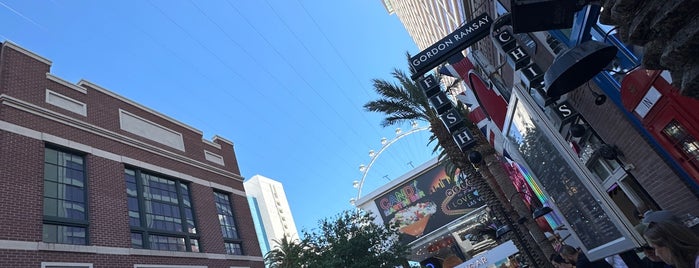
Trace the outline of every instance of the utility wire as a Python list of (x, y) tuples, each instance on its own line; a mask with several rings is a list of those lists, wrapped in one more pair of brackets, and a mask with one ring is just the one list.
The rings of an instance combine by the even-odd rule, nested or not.
[[(297, 70), (282, 53), (278, 51), (268, 39), (268, 38), (261, 34), (254, 24), (249, 21), (239, 9), (227, 1), (227, 2), (246, 22), (250, 26), (272, 49), (297, 75), (310, 89), (324, 101), (327, 106), (337, 114), (341, 120), (343, 120), (346, 126), (352, 126), (341, 116), (339, 114), (327, 100), (320, 95), (317, 91)], [(321, 123), (329, 130), (342, 142), (348, 147), (354, 148), (357, 146), (352, 146), (344, 139), (335, 130), (331, 128), (315, 113), (313, 109), (308, 109), (319, 121)], [(300, 103), (304, 104), (295, 93), (289, 92), (291, 96), (294, 96)], [(362, 136), (358, 134), (354, 128), (349, 127), (357, 136), (361, 138)], [(272, 75), (272, 77), (276, 79), (276, 77)], [(288, 91), (288, 89), (284, 87), (284, 89)], [(304, 105), (306, 107), (310, 106)]]
[[(306, 45), (296, 33), (280, 15), (274, 7), (270, 4), (268, 0), (265, 0), (266, 3), (272, 11), (277, 18), (279, 18), (282, 23), (286, 28), (292, 35), (302, 46), (310, 57), (314, 60), (316, 64), (333, 82), (345, 99), (354, 107), (358, 108), (362, 117), (369, 127), (374, 130), (375, 134), (379, 135), (379, 132), (375, 124), (373, 124), (368, 120), (366, 116), (366, 112), (362, 109), (363, 107), (354, 103), (350, 97), (346, 94), (345, 90), (338, 82), (333, 75), (330, 74), (327, 70)], [(332, 43), (328, 43), (333, 47), (334, 47)]]
[(323, 37), (331, 46), (335, 53), (359, 84), (368, 98), (372, 98), (374, 97), (368, 92), (372, 92), (366, 88), (352, 68), (349, 65), (345, 59), (334, 44), (330, 40), (314, 18), (306, 8), (300, 0), (296, 0), (300, 5), (304, 11), (304, 12), (311, 20)]

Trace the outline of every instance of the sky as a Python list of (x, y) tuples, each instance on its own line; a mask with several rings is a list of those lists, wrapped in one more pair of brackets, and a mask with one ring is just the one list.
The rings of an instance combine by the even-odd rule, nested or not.
[[(372, 86), (372, 78), (392, 81), (391, 72), (396, 68), (407, 71), (406, 51), (413, 55), (419, 51), (398, 18), (388, 14), (380, 0), (327, 1), (313, 0), (267, 0), (251, 1), (229, 0), (130, 0), (108, 1), (68, 0), (0, 0), (0, 39), (10, 41), (52, 61), (51, 73), (73, 83), (84, 79), (202, 131), (206, 140), (218, 135), (233, 142), (242, 176), (248, 178), (257, 174), (279, 181), (283, 184), (298, 230), (313, 230), (320, 220), (333, 217), (344, 210), (354, 208), (348, 201), (358, 193), (351, 182), (362, 179), (359, 164), (369, 164), (369, 150), (380, 151), (382, 138), (395, 139), (397, 126), (409, 131), (409, 124), (384, 128), (380, 126), (383, 115), (364, 111), (362, 105), (377, 98)], [(432, 145), (427, 146), (428, 130), (406, 136), (384, 150), (367, 172), (362, 196), (433, 158)]]

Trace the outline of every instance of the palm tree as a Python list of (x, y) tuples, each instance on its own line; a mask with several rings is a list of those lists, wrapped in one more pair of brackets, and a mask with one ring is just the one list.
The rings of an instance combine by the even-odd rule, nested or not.
[[(484, 197), (487, 205), (495, 214), (497, 218), (514, 227), (515, 242), (522, 253), (529, 257), (531, 264), (542, 267), (550, 267), (547, 257), (554, 250), (546, 240), (543, 246), (535, 241), (545, 240), (545, 236), (536, 226), (531, 220), (526, 222), (528, 229), (536, 235), (536, 240), (528, 234), (527, 230), (514, 223), (514, 219), (520, 218), (519, 213), (513, 211), (507, 197), (517, 192), (499, 161), (495, 151), (475, 125), (471, 122), (466, 121), (467, 126), (478, 143), (474, 149), (482, 153), (485, 164), (481, 164), (480, 172), (473, 166), (454, 140), (450, 132), (442, 122), (438, 113), (431, 106), (422, 89), (404, 72), (396, 68), (391, 74), (399, 83), (378, 79), (373, 80), (374, 89), (382, 98), (367, 103), (363, 106), (367, 111), (384, 113), (386, 116), (380, 124), (385, 127), (418, 120), (429, 122), (432, 134), (430, 141), (438, 141), (436, 150), (441, 151), (440, 159), (448, 159), (447, 163), (450, 163), (461, 172), (465, 172), (468, 178), (476, 182), (476, 187)], [(523, 214), (528, 210), (520, 198), (513, 198), (515, 208)]]
[(293, 268), (302, 267), (305, 262), (303, 259), (303, 246), (299, 242), (292, 240), (287, 236), (283, 236), (280, 241), (276, 240), (272, 241), (277, 244), (274, 249), (265, 254), (264, 259), (265, 263), (271, 268)]

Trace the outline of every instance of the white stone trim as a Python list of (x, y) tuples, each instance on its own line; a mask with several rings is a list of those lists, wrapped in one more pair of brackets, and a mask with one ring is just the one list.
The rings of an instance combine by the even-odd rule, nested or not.
[(214, 141), (214, 142), (218, 140), (222, 141), (231, 145), (233, 145), (235, 144), (231, 141), (217, 135), (215, 135), (212, 140)]
[(122, 101), (139, 108), (143, 110), (158, 116), (166, 120), (183, 127), (188, 129), (199, 134), (199, 135), (203, 135), (203, 132), (161, 113), (151, 109), (133, 101), (104, 88), (97, 85), (93, 83), (83, 79), (78, 82), (78, 86), (82, 86), (86, 85), (96, 90)]
[(51, 61), (35, 53), (16, 44), (6, 40), (7, 41), (3, 42), (5, 46), (11, 48), (32, 58), (48, 65), (51, 65), (52, 63)]
[(204, 153), (205, 159), (211, 162), (225, 166), (224, 160), (223, 157), (217, 154), (211, 152), (207, 150), (204, 150)]
[(58, 93), (49, 89), (46, 89), (46, 97), (45, 101), (48, 103), (71, 112), (84, 116), (87, 116), (87, 105), (84, 103)]
[(214, 182), (210, 182), (210, 187), (218, 189), (235, 194), (245, 197), (247, 197), (246, 193), (243, 191), (231, 188), (232, 187), (225, 186)]
[(62, 85), (77, 91), (83, 94), (87, 94), (87, 89), (84, 88), (71, 83), (58, 77), (53, 75), (50, 73), (46, 73), (46, 78), (51, 81), (55, 82)]
[(84, 144), (59, 137), (54, 135), (37, 131), (0, 120), (0, 130), (4, 130), (13, 133), (27, 137), (52, 143), (65, 147), (73, 149), (114, 161), (135, 166), (155, 172), (174, 177), (194, 183), (217, 189), (223, 191), (230, 192), (242, 196), (246, 196), (245, 191), (236, 190), (231, 187), (208, 181), (187, 174), (161, 167), (141, 161), (95, 148)]
[(161, 265), (141, 264), (134, 264), (134, 268), (208, 268), (208, 266), (200, 266), (182, 265)]
[[(190, 165), (193, 165), (211, 172), (243, 182), (243, 177), (239, 175), (215, 166), (210, 165), (184, 156), (167, 151), (155, 146), (113, 132), (55, 112), (11, 97), (4, 94), (0, 94), (0, 103), (20, 110), (82, 130), (143, 150), (180, 162)], [(37, 139), (41, 139), (41, 133), (27, 128), (12, 124), (4, 126), (6, 130), (29, 137)]]
[(184, 141), (182, 133), (173, 130), (151, 121), (136, 115), (123, 109), (119, 109), (119, 116), (120, 128), (123, 130), (173, 148), (180, 150), (184, 152), (185, 148)]
[(89, 268), (93, 268), (93, 264), (91, 263), (77, 263), (57, 262), (42, 262), (41, 264), (41, 268), (63, 267), (72, 267)]
[(202, 142), (211, 146), (218, 149), (221, 149), (221, 145), (217, 143), (215, 143), (211, 141), (207, 140), (203, 138), (202, 137)]
[(111, 255), (156, 256), (170, 257), (191, 258), (218, 259), (252, 261), (263, 261), (263, 258), (258, 256), (246, 256), (222, 254), (210, 253), (184, 252), (172, 251), (166, 251), (139, 249), (114, 247), (96, 246), (72, 245), (56, 244), (40, 242), (17, 241), (11, 240), (0, 240), (0, 249), (34, 251), (55, 251), (79, 253), (87, 253)]

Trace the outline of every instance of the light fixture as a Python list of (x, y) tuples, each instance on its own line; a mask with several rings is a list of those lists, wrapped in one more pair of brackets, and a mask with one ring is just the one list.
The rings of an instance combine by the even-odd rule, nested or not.
[[(541, 206), (543, 207), (538, 207), (533, 210), (532, 217), (533, 219), (537, 219), (542, 217), (554, 211), (551, 208), (546, 206)], [(510, 204), (512, 202), (513, 198), (516, 194), (520, 194), (528, 196), (533, 199), (534, 197), (530, 194), (526, 192), (519, 191), (514, 193), (510, 196), (509, 200)], [(520, 219), (518, 222), (521, 221), (522, 223), (525, 222)]]
[(617, 158), (619, 154), (618, 152), (619, 152), (618, 148), (614, 145), (606, 144), (601, 145), (597, 150), (600, 156), (601, 156), (605, 159), (609, 160), (613, 160)]
[(580, 124), (572, 124), (569, 129), (570, 135), (575, 138), (579, 138), (585, 135), (586, 129), (584, 125)]
[(549, 98), (554, 98), (559, 97), (577, 88), (591, 79), (606, 67), (616, 56), (618, 49), (613, 45), (591, 40), (589, 40), (569, 49), (565, 50), (555, 58), (553, 62), (544, 75), (544, 79), (545, 85), (544, 89)]
[(590, 87), (589, 83), (588, 81), (587, 86), (589, 90), (595, 97), (594, 103), (598, 106), (599, 106), (605, 103), (607, 98), (605, 95), (597, 93)]
[(502, 225), (496, 229), (496, 238), (498, 239), (505, 235), (505, 234), (510, 232), (511, 230), (512, 232), (512, 227), (509, 225)]
[(473, 164), (477, 164), (481, 162), (482, 160), (482, 154), (479, 152), (474, 150), (468, 153), (468, 160)]
[(549, 207), (545, 206), (541, 207), (536, 208), (532, 214), (532, 217), (535, 219), (542, 217), (554, 211)]

